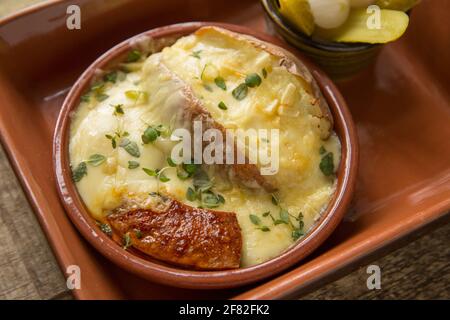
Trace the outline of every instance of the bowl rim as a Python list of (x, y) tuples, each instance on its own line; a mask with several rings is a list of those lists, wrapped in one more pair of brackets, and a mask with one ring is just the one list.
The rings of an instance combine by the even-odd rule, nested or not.
[[(246, 27), (225, 23), (203, 22), (188, 22), (155, 28), (132, 37), (113, 47), (94, 61), (77, 80), (66, 97), (59, 114), (53, 138), (53, 163), (57, 190), (67, 215), (86, 240), (98, 251), (118, 266), (150, 281), (177, 287), (196, 289), (220, 289), (241, 286), (267, 278), (287, 269), (307, 256), (321, 244), (334, 230), (343, 217), (349, 206), (355, 187), (359, 155), (358, 140), (352, 117), (342, 96), (336, 87), (326, 75), (294, 49), (278, 39)], [(330, 107), (334, 120), (334, 129), (341, 141), (341, 159), (337, 174), (337, 185), (336, 190), (326, 210), (305, 237), (293, 244), (279, 255), (263, 263), (249, 267), (222, 271), (195, 271), (182, 269), (162, 263), (146, 260), (123, 249), (105, 234), (99, 230), (84, 204), (71, 177), (69, 161), (69, 143), (71, 116), (79, 104), (81, 96), (98, 74), (98, 70), (111, 65), (111, 62), (131, 50), (133, 41), (143, 36), (155, 38), (178, 37), (190, 34), (204, 26), (217, 26), (235, 32), (249, 35), (284, 48), (297, 56), (308, 68), (318, 84)]]
[(380, 46), (380, 44), (360, 43), (348, 43), (326, 42), (321, 42), (314, 40), (310, 37), (305, 35), (300, 32), (295, 30), (289, 22), (283, 17), (275, 7), (278, 0), (261, 0), (262, 7), (271, 20), (286, 33), (291, 37), (296, 39), (315, 49), (328, 51), (338, 53), (352, 53), (370, 50)]

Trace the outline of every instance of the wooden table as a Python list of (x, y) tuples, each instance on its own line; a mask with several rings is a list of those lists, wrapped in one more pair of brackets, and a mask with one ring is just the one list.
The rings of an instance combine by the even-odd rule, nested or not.
[[(64, 278), (50, 248), (10, 166), (2, 147), (0, 146), (0, 287), (0, 299), (72, 299), (72, 295), (66, 286)], [(450, 223), (386, 256), (371, 263), (381, 267), (381, 290), (368, 290), (366, 284), (367, 277), (366, 266), (303, 297), (309, 299), (450, 299)], [(44, 0), (0, 0), (0, 17), (29, 5), (37, 3)]]

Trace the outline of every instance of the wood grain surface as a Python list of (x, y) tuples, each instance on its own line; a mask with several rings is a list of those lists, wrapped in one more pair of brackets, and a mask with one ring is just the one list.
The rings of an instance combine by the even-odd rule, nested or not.
[[(66, 286), (65, 280), (37, 220), (34, 215), (12, 170), (2, 147), (0, 145), (0, 299), (73, 299)], [(368, 275), (365, 266), (334, 282), (324, 286), (300, 298), (311, 299), (450, 299), (450, 224), (446, 224), (433, 232), (371, 263), (381, 268), (381, 290), (368, 290), (366, 284)], [(0, 17), (25, 7), (43, 1), (41, 0), (0, 0)]]

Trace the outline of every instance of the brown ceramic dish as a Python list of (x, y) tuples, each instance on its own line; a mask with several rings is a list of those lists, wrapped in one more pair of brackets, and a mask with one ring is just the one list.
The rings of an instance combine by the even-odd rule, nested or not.
[[(344, 100), (332, 82), (320, 71), (312, 65), (308, 64), (309, 69), (315, 77), (328, 102), (335, 121), (335, 129), (341, 141), (342, 149), (341, 165), (337, 173), (337, 189), (328, 207), (317, 224), (307, 235), (278, 256), (266, 262), (254, 266), (232, 270), (216, 271), (192, 271), (166, 265), (155, 260), (145, 259), (121, 248), (112, 240), (100, 231), (84, 206), (71, 177), (68, 155), (71, 115), (79, 105), (80, 98), (93, 83), (98, 70), (108, 70), (131, 50), (130, 43), (137, 43), (130, 39), (111, 49), (92, 64), (75, 83), (68, 95), (61, 110), (56, 127), (54, 139), (54, 159), (56, 178), (60, 195), (69, 217), (84, 237), (105, 256), (121, 267), (149, 280), (174, 286), (199, 289), (206, 288), (223, 288), (241, 286), (272, 276), (288, 268), (308, 255), (322, 243), (336, 227), (349, 207), (356, 180), (358, 155), (358, 147), (357, 138), (352, 119)], [(153, 39), (175, 39), (192, 33), (202, 26), (209, 25), (217, 25), (238, 33), (247, 34), (268, 42), (280, 45), (291, 51), (286, 45), (273, 38), (240, 26), (224, 24), (198, 23), (184, 23), (157, 28), (136, 36), (137, 37), (147, 36)]]
[[(93, 0), (51, 0), (0, 21), (0, 140), (64, 274), (69, 266), (77, 265), (82, 269), (81, 288), (71, 291), (77, 299), (214, 299), (222, 298), (265, 299), (296, 298), (384, 255), (448, 221), (450, 208), (450, 129), (449, 96), (450, 60), (449, 29), (442, 23), (450, 9), (450, 1), (423, 1), (412, 12), (411, 23), (405, 35), (398, 41), (383, 47), (373, 66), (354, 79), (338, 84), (355, 121), (360, 142), (360, 161), (354, 200), (344, 219), (330, 237), (311, 255), (282, 274), (251, 286), (219, 290), (193, 290), (161, 285), (131, 274), (108, 260), (84, 240), (66, 214), (57, 192), (52, 163), (52, 146), (57, 117), (69, 89), (84, 70), (105, 51), (135, 34), (160, 26), (178, 22), (197, 20), (212, 20), (244, 25), (260, 32), (265, 31), (264, 13), (258, 0), (220, 1), (196, 0), (129, 0), (115, 1)], [(82, 30), (67, 30), (66, 25), (66, 11), (69, 4), (78, 4), (83, 13)], [(37, 271), (38, 277), (44, 277), (47, 268)]]

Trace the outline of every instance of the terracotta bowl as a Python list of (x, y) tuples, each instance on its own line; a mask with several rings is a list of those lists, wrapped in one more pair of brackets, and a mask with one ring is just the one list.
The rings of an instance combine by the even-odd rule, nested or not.
[(157, 39), (169, 37), (175, 38), (190, 34), (205, 25), (215, 25), (237, 32), (250, 35), (265, 41), (284, 47), (301, 58), (313, 74), (330, 106), (335, 122), (335, 130), (340, 138), (342, 146), (342, 156), (337, 175), (337, 189), (327, 209), (315, 226), (306, 236), (278, 256), (266, 262), (251, 267), (221, 271), (193, 271), (181, 269), (155, 260), (148, 259), (140, 255), (124, 250), (98, 229), (97, 225), (88, 212), (72, 181), (69, 163), (69, 142), (71, 115), (76, 109), (83, 94), (96, 76), (96, 70), (108, 68), (132, 49), (130, 43), (137, 43), (131, 39), (116, 46), (95, 61), (81, 76), (73, 86), (65, 100), (58, 119), (54, 137), (54, 166), (58, 191), (69, 218), (88, 242), (106, 257), (122, 268), (151, 281), (178, 287), (201, 289), (214, 289), (236, 287), (255, 282), (272, 276), (283, 271), (297, 263), (318, 247), (333, 231), (341, 220), (349, 206), (355, 185), (358, 162), (358, 145), (356, 131), (345, 101), (335, 86), (326, 75), (300, 56), (296, 51), (279, 40), (244, 27), (227, 24), (194, 22), (172, 25), (151, 30), (135, 37), (147, 36)]

